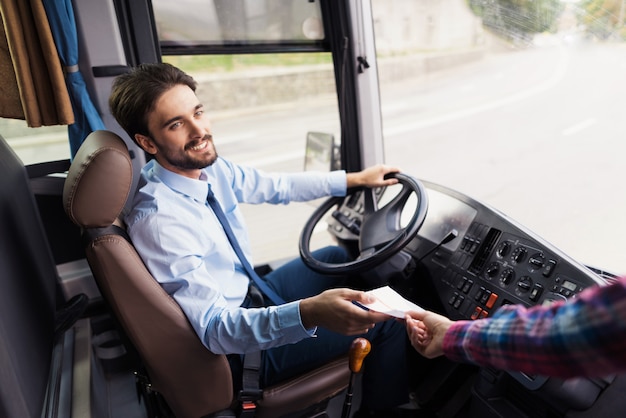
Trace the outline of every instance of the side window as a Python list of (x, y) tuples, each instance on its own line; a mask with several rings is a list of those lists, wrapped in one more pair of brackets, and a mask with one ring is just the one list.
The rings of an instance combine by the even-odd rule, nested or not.
[(324, 33), (321, 23), (321, 12), (319, 2), (294, 0), (206, 0), (202, 1), (184, 0), (173, 3), (167, 0), (152, 0), (160, 44), (165, 51), (198, 50), (213, 48), (222, 48), (226, 51), (255, 45), (256, 50), (278, 44), (288, 45), (292, 48), (311, 48), (323, 41)]
[[(339, 116), (330, 53), (208, 56), (164, 56), (163, 60), (181, 68), (193, 76), (199, 83), (197, 94), (207, 110), (211, 123), (215, 144), (219, 155), (239, 164), (251, 166), (269, 172), (296, 172), (304, 170), (306, 138), (309, 131), (320, 131), (339, 136)], [(288, 205), (241, 205), (249, 227), (255, 263), (263, 263), (282, 258), (297, 256), (299, 232), (315, 207), (309, 203), (292, 202)], [(320, 240), (329, 239), (328, 234), (320, 233)]]
[(29, 128), (25, 121), (2, 118), (0, 118), (0, 134), (8, 143), (25, 165), (40, 163), (49, 161), (70, 159), (70, 149), (68, 139), (67, 126), (58, 126), (34, 128)]
[[(153, 4), (163, 61), (172, 63), (192, 75), (199, 83), (197, 94), (210, 116), (215, 144), (220, 155), (238, 164), (247, 165), (269, 172), (296, 172), (304, 170), (307, 133), (311, 131), (329, 133), (339, 139), (340, 125), (332, 57), (325, 44), (319, 3), (296, 0), (283, 1), (213, 0), (187, 6), (182, 2), (173, 3), (162, 0), (154, 0)], [(250, 230), (254, 262), (259, 264), (282, 258), (297, 256), (299, 233), (315, 207), (308, 203), (292, 203), (287, 206), (241, 205)], [(322, 240), (329, 239), (328, 234), (320, 234)]]

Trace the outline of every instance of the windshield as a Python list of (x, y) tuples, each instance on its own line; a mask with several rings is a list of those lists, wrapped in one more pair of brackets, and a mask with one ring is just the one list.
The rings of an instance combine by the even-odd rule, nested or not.
[(375, 18), (383, 114), (386, 160), (419, 177), (454, 188), (493, 206), (531, 229), (579, 261), (618, 273), (626, 272), (626, 266), (621, 239), (626, 232), (622, 214), (626, 212), (625, 174), (622, 168), (626, 150), (623, 118), (626, 93), (626, 54), (623, 0), (566, 2), (551, 0), (529, 1), (447, 1), (445, 7), (428, 6), (419, 1), (373, 1)]

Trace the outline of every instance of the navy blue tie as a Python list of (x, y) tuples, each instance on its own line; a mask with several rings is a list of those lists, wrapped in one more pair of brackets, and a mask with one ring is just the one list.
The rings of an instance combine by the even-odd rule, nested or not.
[(207, 202), (214, 212), (222, 226), (231, 245), (247, 273), (259, 290), (275, 304), (280, 305), (286, 302), (269, 287), (265, 281), (259, 277), (243, 253), (241, 248), (219, 203), (216, 199), (211, 189), (211, 185), (209, 183), (208, 187)]

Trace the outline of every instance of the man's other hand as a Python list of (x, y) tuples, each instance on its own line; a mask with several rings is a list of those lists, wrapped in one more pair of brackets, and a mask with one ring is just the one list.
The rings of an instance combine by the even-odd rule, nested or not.
[(378, 323), (390, 319), (388, 315), (364, 309), (353, 302), (364, 303), (372, 303), (371, 296), (364, 292), (355, 290), (342, 288), (343, 289), (330, 289), (316, 296), (304, 299), (300, 303), (300, 311), (302, 323), (307, 330), (316, 327), (322, 327), (346, 335), (357, 335), (366, 333)]

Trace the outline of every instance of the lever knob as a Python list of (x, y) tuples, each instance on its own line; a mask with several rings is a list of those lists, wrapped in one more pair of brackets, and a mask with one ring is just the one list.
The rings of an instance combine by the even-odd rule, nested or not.
[(363, 362), (365, 358), (369, 353), (371, 349), (371, 343), (366, 339), (361, 337), (357, 337), (352, 343), (349, 352), (349, 366), (350, 370), (354, 373), (359, 373), (361, 370)]

